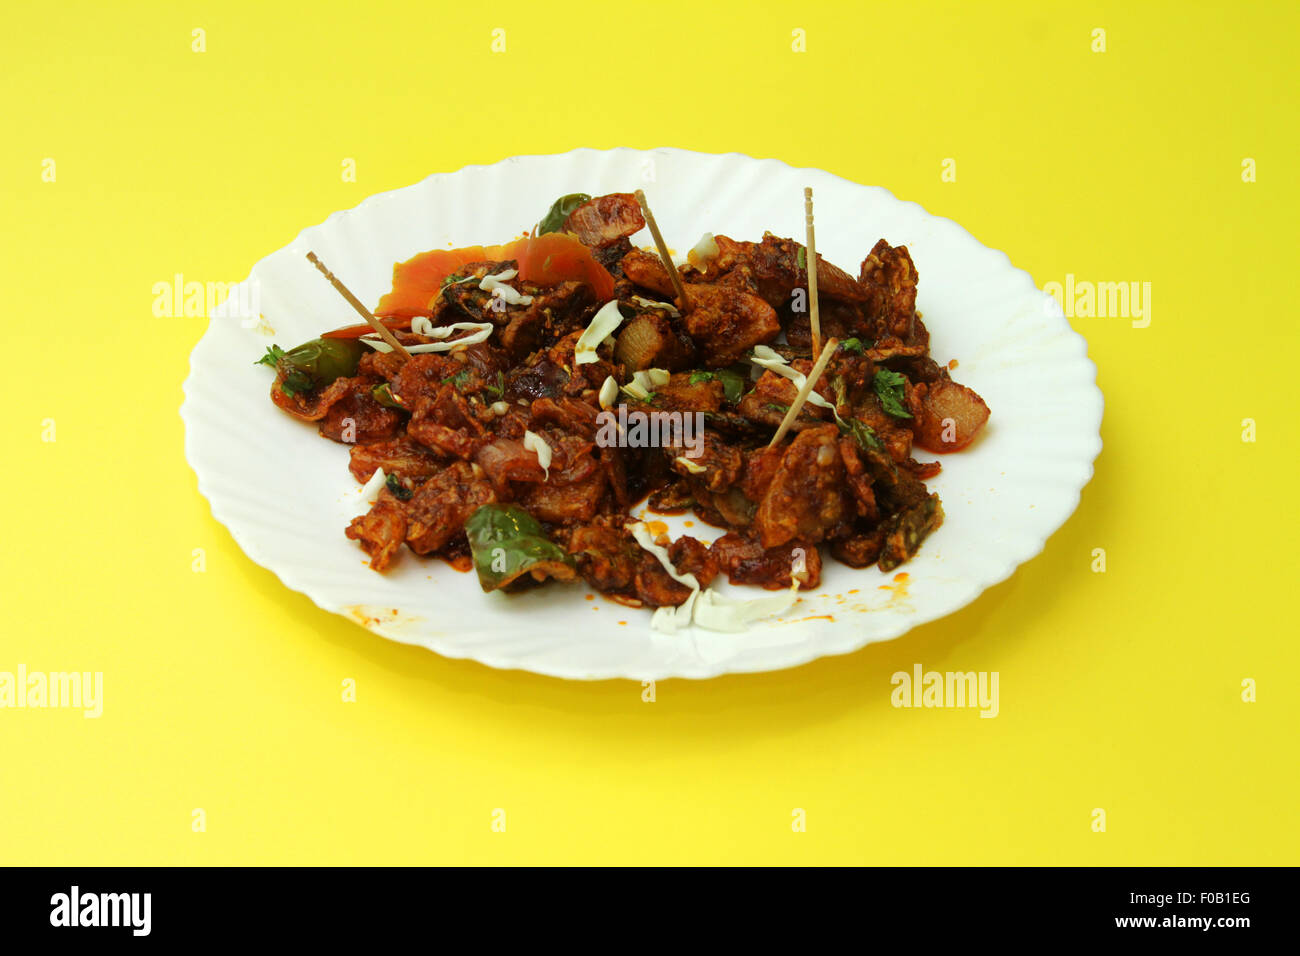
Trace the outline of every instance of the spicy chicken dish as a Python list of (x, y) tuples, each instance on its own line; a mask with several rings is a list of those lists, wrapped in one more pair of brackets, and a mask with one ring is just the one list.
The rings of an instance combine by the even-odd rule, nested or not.
[[(913, 452), (955, 453), (973, 442), (990, 416), (984, 401), (929, 356), (929, 334), (916, 309), (918, 273), (906, 247), (879, 241), (867, 252), (855, 276), (817, 257), (813, 313), (805, 245), (767, 233), (754, 242), (706, 234), (672, 276), (663, 256), (634, 246), (630, 238), (647, 224), (633, 194), (563, 196), (527, 235), (502, 245), (429, 251), (394, 266), (393, 285), (372, 313), (391, 335), (364, 324), (334, 330), (286, 352), (273, 345), (260, 361), (273, 368), (272, 403), (349, 449), (351, 473), (374, 502), (342, 532), (363, 550), (376, 573), (417, 557), (436, 556), (460, 571), (475, 570), (485, 592), (580, 580), (626, 606), (664, 609), (655, 622), (708, 624), (704, 611), (728, 604), (708, 590), (717, 578), (791, 595), (786, 605), (759, 604), (762, 614), (793, 603), (795, 591), (818, 587), (824, 559), (889, 571), (910, 559), (944, 520), (941, 502), (924, 484), (942, 465), (915, 460)], [(649, 511), (694, 514), (717, 531), (712, 541), (656, 535), (630, 512), (646, 499)]]

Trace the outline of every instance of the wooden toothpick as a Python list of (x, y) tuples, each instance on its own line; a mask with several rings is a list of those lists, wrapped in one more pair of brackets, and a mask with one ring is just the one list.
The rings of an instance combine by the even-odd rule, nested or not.
[(814, 230), (812, 192), (811, 187), (804, 187), (806, 230), (806, 265), (807, 271), (810, 314), (810, 325), (813, 354), (820, 354), (821, 340), (817, 286), (817, 261)]
[(653, 237), (660, 256), (673, 284), (677, 296), (679, 300), (678, 305), (683, 314), (689, 311), (690, 306), (682, 279), (669, 253), (665, 242), (654, 218), (647, 204), (644, 192), (638, 188), (635, 194), (644, 218)]
[(777, 431), (769, 443), (769, 447), (777, 444), (784, 438), (825, 369), (838, 344), (838, 340), (832, 337), (826, 343), (817, 360), (784, 417)]
[(308, 251), (307, 258), (392, 349), (407, 359), (412, 358), (410, 354), (387, 327), (366, 308), (351, 292), (324, 264), (314, 252)]

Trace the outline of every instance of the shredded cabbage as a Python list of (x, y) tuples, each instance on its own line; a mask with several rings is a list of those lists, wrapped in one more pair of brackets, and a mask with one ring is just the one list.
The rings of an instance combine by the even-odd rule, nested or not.
[(720, 596), (712, 589), (701, 589), (698, 579), (692, 574), (679, 574), (671, 561), (667, 549), (657, 544), (645, 523), (639, 521), (628, 525), (628, 529), (641, 547), (655, 556), (668, 574), (676, 581), (692, 589), (690, 596), (678, 607), (659, 607), (652, 616), (651, 629), (673, 634), (680, 629), (692, 625), (708, 630), (726, 632), (739, 632), (758, 619), (786, 611), (798, 601), (799, 580), (793, 580), (791, 588), (779, 595), (747, 600), (735, 601)]
[(536, 452), (539, 465), (543, 468), (546, 474), (545, 480), (549, 480), (549, 469), (552, 459), (552, 449), (541, 436), (529, 430), (525, 430), (522, 444), (525, 448)]
[(485, 276), (477, 285), (481, 290), (488, 291), (495, 297), (513, 305), (531, 305), (534, 300), (534, 296), (521, 294), (506, 282), (517, 277), (518, 271), (513, 269), (509, 269), (497, 274)]
[(618, 299), (609, 301), (596, 313), (591, 322), (581, 335), (575, 345), (575, 365), (587, 364), (598, 360), (597, 348), (616, 331), (624, 319), (618, 307)]
[[(767, 369), (793, 382), (797, 389), (802, 389), (807, 380), (805, 375), (789, 365), (787, 360), (768, 346), (758, 345), (753, 348), (749, 357), (749, 362)], [(806, 402), (834, 411), (836, 406), (823, 397), (814, 389), (809, 391)]]
[[(420, 328), (416, 329), (416, 319), (412, 323), (412, 330), (420, 334), (446, 340), (454, 331), (475, 330), (472, 334), (450, 341), (443, 341), (404, 346), (407, 352), (411, 354), (448, 351), (457, 346), (476, 344), (487, 340), (495, 329), (494, 324), (462, 322), (447, 326), (433, 327), (426, 317), (416, 317), (425, 321)], [(392, 352), (392, 347), (376, 335), (367, 335), (360, 338), (361, 342), (382, 353)]]

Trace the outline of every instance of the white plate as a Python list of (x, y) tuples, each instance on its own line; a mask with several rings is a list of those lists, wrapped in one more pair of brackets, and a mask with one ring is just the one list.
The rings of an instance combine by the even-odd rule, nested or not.
[[(214, 315), (193, 354), (181, 413), (186, 426), (186, 453), (213, 511), (249, 557), (326, 610), (351, 617), (386, 638), (424, 646), (447, 656), (571, 679), (697, 677), (781, 669), (891, 638), (961, 608), (1035, 554), (1073, 511), (1100, 449), (1101, 397), (1083, 339), (1072, 331), (1058, 306), (1001, 252), (984, 247), (960, 226), (880, 189), (849, 182), (828, 173), (735, 154), (711, 155), (674, 149), (585, 151), (517, 158), (430, 177), (410, 187), (370, 197), (354, 209), (337, 213), (257, 264), (234, 294), (265, 316), (260, 326)], [(918, 307), (932, 336), (933, 358), (960, 360), (953, 377), (981, 393), (993, 413), (982, 437), (966, 452), (943, 456), (943, 474), (928, 483), (942, 498), (947, 520), (910, 563), (904, 585), (874, 568), (858, 571), (826, 559), (821, 587), (784, 616), (757, 623), (742, 636), (689, 630), (670, 637), (651, 632), (649, 611), (624, 608), (581, 585), (551, 585), (522, 595), (483, 594), (475, 577), (405, 552), (385, 576), (368, 570), (360, 547), (343, 537), (356, 484), (347, 469), (348, 450), (274, 408), (267, 397), (272, 374), (253, 362), (273, 340), (286, 349), (358, 318), (304, 258), (313, 249), (362, 300), (373, 304), (389, 288), (393, 263), (430, 248), (504, 242), (530, 227), (560, 194), (644, 190), (670, 245), (681, 254), (705, 231), (758, 240), (764, 231), (802, 238), (804, 185), (815, 188), (818, 252), (852, 274), (878, 238), (908, 246), (920, 274)], [(696, 522), (692, 532), (708, 541), (722, 533)], [(746, 597), (768, 593), (744, 587)], [(645, 231), (632, 240), (648, 246)]]

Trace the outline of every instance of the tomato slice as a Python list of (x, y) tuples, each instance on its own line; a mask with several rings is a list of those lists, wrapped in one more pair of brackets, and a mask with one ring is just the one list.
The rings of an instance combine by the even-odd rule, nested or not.
[(504, 247), (472, 246), (447, 250), (433, 250), (417, 254), (404, 262), (394, 264), (392, 290), (383, 296), (375, 310), (376, 316), (409, 318), (431, 315), (430, 302), (439, 291), (443, 279), (459, 270), (466, 264), (491, 258), (491, 252)]
[(519, 264), (519, 275), (522, 280), (530, 281), (542, 286), (550, 286), (569, 280), (586, 282), (593, 288), (598, 302), (606, 302), (614, 296), (614, 277), (591, 255), (591, 250), (569, 233), (549, 233), (544, 235), (528, 237), (520, 241), (523, 245), (515, 257)]
[[(374, 312), (391, 328), (405, 328), (413, 317), (431, 315), (433, 301), (440, 291), (444, 279), (473, 262), (514, 260), (518, 262), (520, 278), (542, 286), (550, 286), (569, 280), (588, 282), (593, 287), (598, 301), (604, 302), (613, 296), (614, 280), (611, 274), (592, 257), (590, 249), (569, 234), (553, 233), (540, 236), (524, 237), (502, 245), (461, 247), (456, 249), (426, 251), (394, 266), (392, 290), (381, 298)], [(335, 330), (324, 337), (347, 338), (365, 334), (369, 327), (364, 325)], [(388, 320), (401, 320), (391, 326)]]

